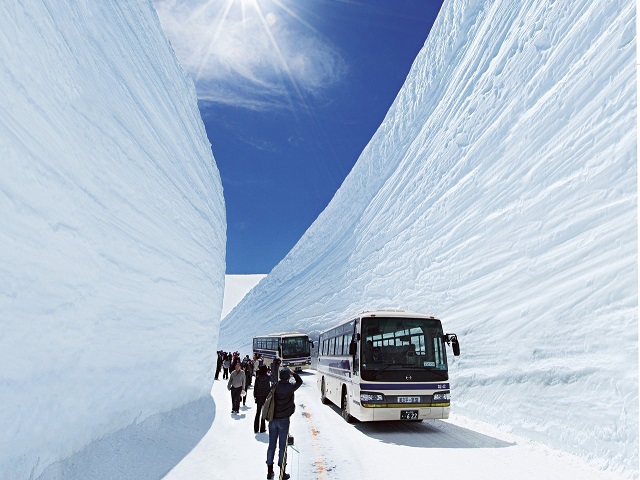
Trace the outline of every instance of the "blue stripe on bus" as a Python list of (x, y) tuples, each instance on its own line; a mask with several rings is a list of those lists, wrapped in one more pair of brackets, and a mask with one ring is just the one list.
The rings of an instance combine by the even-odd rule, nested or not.
[(361, 383), (359, 388), (366, 390), (373, 390), (377, 389), (388, 390), (422, 390), (426, 389), (447, 390), (450, 388), (449, 383), (412, 383), (406, 382), (404, 383)]
[(323, 359), (319, 359), (318, 365), (337, 368), (340, 368), (348, 370), (350, 369), (350, 360), (343, 360), (328, 358)]
[(277, 356), (277, 352), (273, 351), (274, 350), (269, 350), (255, 349), (254, 352), (255, 353), (272, 358), (274, 358)]
[[(255, 349), (254, 352), (261, 355), (266, 358), (270, 358), (274, 359), (278, 356), (277, 353), (272, 350)], [(301, 361), (310, 362), (311, 358), (310, 356), (304, 356), (300, 357), (297, 357), (281, 359), (287, 362)]]
[(333, 377), (345, 382), (349, 383), (353, 383), (353, 379), (348, 376), (347, 377), (348, 371), (343, 374), (337, 374), (333, 372), (321, 371), (320, 372), (321, 374), (326, 376)]

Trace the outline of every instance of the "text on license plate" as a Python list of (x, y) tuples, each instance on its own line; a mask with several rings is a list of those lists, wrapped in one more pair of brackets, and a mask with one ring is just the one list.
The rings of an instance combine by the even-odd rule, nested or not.
[(398, 396), (397, 399), (398, 403), (419, 403), (420, 401), (420, 397), (418, 397), (412, 396), (414, 397), (406, 396)]
[(418, 410), (401, 410), (400, 419), (413, 420), (418, 419)]

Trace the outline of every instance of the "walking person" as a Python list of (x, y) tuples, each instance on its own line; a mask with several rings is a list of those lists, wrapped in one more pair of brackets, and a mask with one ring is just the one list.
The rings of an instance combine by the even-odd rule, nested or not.
[(246, 386), (247, 386), (247, 390), (252, 387), (252, 383), (254, 370), (254, 362), (250, 359), (248, 355), (245, 358), (244, 362), (246, 366), (245, 371), (247, 379)]
[(219, 379), (219, 374), (222, 368), (223, 359), (224, 352), (222, 351), (218, 351), (217, 354), (217, 358), (215, 375), (214, 379), (217, 380)]
[(265, 419), (261, 417), (262, 408), (266, 398), (271, 388), (270, 380), (268, 374), (267, 365), (263, 365), (258, 368), (256, 376), (253, 392), (257, 410), (254, 421), (254, 433), (262, 433), (266, 432)]
[(238, 351), (234, 352), (232, 357), (230, 361), (231, 361), (230, 366), (231, 370), (233, 371), (235, 368), (236, 363), (240, 363), (240, 359)]
[[(267, 452), (267, 464), (268, 470), (267, 479), (274, 479), (274, 474), (273, 465), (277, 443), (279, 448), (278, 465), (282, 469), (282, 463), (286, 446), (290, 423), (290, 418), (295, 410), (294, 392), (301, 386), (303, 382), (299, 375), (290, 369), (282, 369), (279, 374), (279, 379), (274, 394), (275, 405), (273, 418), (269, 423), (269, 444)], [(291, 476), (282, 470), (280, 478), (287, 480)], [(295, 384), (290, 383), (290, 378), (292, 374), (295, 380)]]
[(240, 363), (242, 373), (245, 375), (245, 387), (243, 388), (241, 396), (242, 406), (246, 407), (246, 399), (247, 401), (246, 389), (248, 389), (248, 385), (247, 372), (246, 373), (247, 368), (246, 364), (244, 362)]
[(232, 413), (239, 413), (241, 397), (242, 392), (245, 392), (245, 387), (246, 377), (244, 372), (242, 370), (239, 361), (235, 366), (235, 370), (230, 373), (228, 384), (228, 389), (231, 393), (232, 405)]
[(223, 368), (223, 379), (228, 379), (229, 377), (230, 359), (230, 355), (227, 355), (224, 359), (222, 364)]

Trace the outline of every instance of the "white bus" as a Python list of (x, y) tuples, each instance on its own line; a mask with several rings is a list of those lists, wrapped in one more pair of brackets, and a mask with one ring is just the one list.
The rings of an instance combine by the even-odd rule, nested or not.
[(349, 422), (354, 418), (363, 421), (372, 421), (442, 419), (448, 418), (450, 409), (450, 388), (445, 344), (452, 346), (454, 355), (458, 356), (460, 352), (456, 334), (444, 334), (440, 320), (428, 315), (397, 310), (379, 310), (363, 312), (353, 316), (320, 334), (318, 344), (317, 382), (323, 404), (330, 402), (340, 406), (343, 418)]
[(270, 366), (275, 358), (281, 358), (281, 368), (289, 368), (298, 371), (309, 368), (311, 364), (311, 357), (310, 350), (312, 343), (309, 339), (308, 335), (297, 332), (286, 332), (284, 333), (274, 333), (263, 336), (258, 336), (253, 338), (253, 353), (259, 355), (263, 360), (265, 365)]

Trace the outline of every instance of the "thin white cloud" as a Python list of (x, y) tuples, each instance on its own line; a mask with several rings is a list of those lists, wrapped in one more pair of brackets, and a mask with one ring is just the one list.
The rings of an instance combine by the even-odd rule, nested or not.
[(306, 95), (319, 96), (325, 88), (339, 80), (345, 72), (345, 63), (336, 48), (332, 45), (308, 24), (295, 15), (295, 4), (287, 5), (282, 1), (262, 0), (154, 0), (160, 20), (182, 65), (194, 78), (200, 100), (236, 105), (252, 109), (289, 105), (300, 102)]

